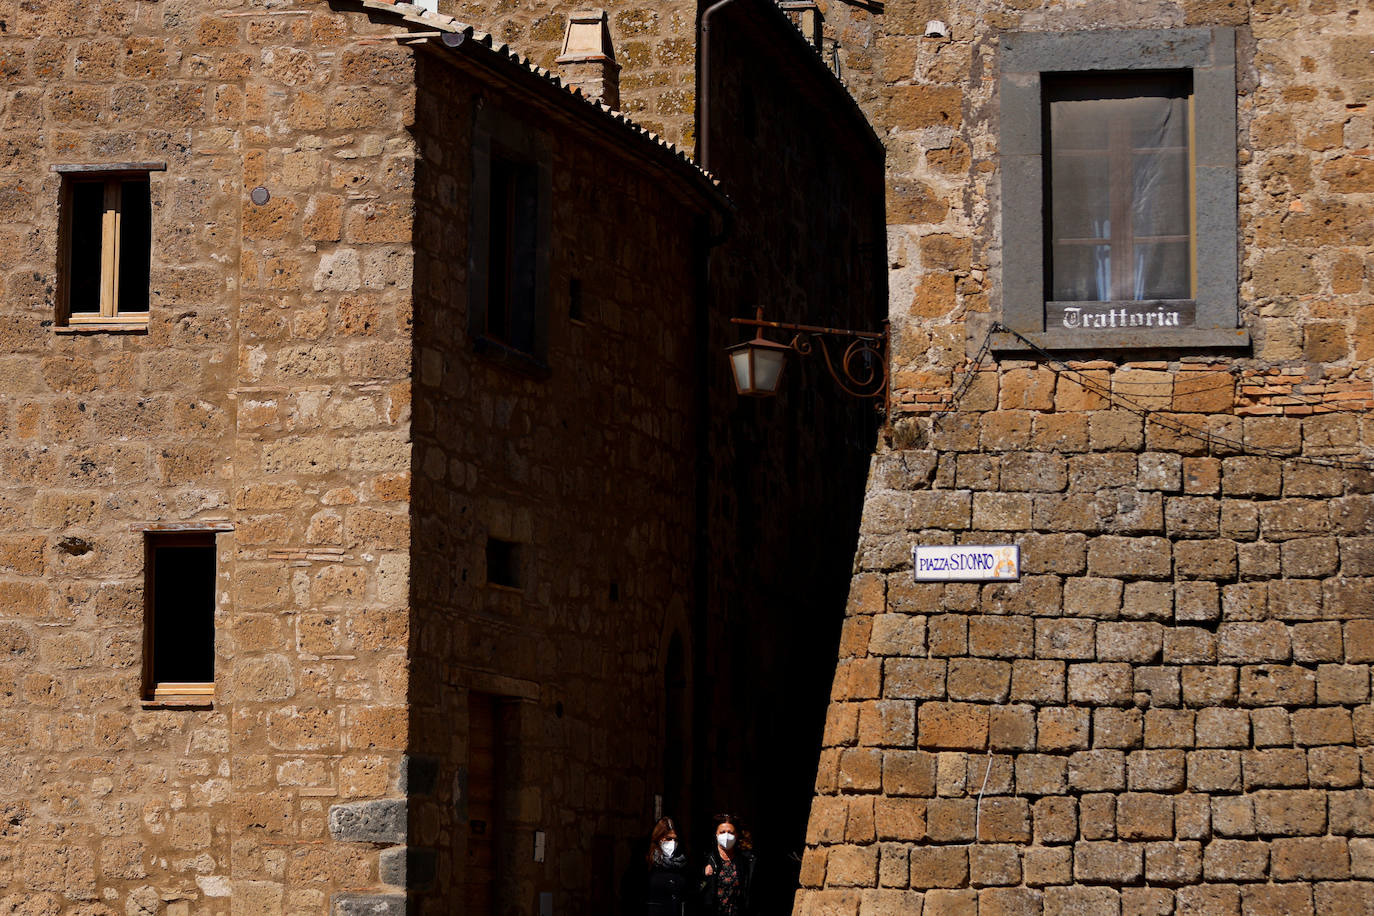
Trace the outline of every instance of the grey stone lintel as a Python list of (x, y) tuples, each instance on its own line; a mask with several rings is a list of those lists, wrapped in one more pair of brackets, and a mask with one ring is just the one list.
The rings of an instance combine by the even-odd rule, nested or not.
[(149, 161), (145, 162), (86, 163), (78, 164), (54, 164), (49, 167), (52, 172), (64, 174), (79, 174), (83, 173), (106, 174), (111, 173), (165, 171), (167, 167), (166, 161)]

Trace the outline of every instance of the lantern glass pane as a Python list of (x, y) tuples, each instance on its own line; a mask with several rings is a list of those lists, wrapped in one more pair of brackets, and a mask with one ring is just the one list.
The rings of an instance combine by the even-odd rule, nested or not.
[(747, 348), (730, 352), (731, 363), (738, 392), (743, 393), (750, 392), (752, 385), (750, 359), (750, 352)]
[(786, 354), (784, 350), (759, 348), (755, 352), (755, 385), (761, 391), (772, 393), (777, 390)]

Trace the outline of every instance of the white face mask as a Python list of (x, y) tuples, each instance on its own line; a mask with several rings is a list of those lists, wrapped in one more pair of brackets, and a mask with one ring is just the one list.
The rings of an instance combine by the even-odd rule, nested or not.
[(665, 857), (672, 857), (677, 847), (677, 841), (672, 839), (668, 839), (661, 842), (661, 849)]
[(733, 848), (735, 844), (735, 835), (729, 832), (718, 834), (716, 838), (719, 845), (725, 850), (729, 850)]

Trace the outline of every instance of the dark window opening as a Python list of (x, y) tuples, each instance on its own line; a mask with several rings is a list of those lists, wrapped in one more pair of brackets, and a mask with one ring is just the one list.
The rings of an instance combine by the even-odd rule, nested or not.
[(487, 580), (488, 584), (521, 589), (520, 562), (520, 544), (495, 538), (489, 538), (487, 542), (486, 556), (487, 562)]
[(103, 183), (79, 182), (72, 187), (68, 302), (70, 314), (101, 314), (101, 275), (105, 187)]
[(149, 303), (151, 228), (150, 186), (147, 179), (122, 181), (121, 186), (118, 286), (117, 311), (121, 313), (147, 312)]
[(504, 157), (493, 152), (490, 173), (490, 201), (486, 335), (520, 351), (533, 352), (535, 345), (536, 308), (536, 251), (538, 223), (538, 174), (534, 164)]
[(214, 681), (214, 616), (216, 581), (216, 551), (213, 533), (209, 532), (147, 534), (146, 576), (147, 640), (145, 648), (146, 693), (150, 696), (209, 693)]
[(571, 278), (569, 284), (569, 317), (575, 321), (584, 321), (582, 282), (577, 278)]

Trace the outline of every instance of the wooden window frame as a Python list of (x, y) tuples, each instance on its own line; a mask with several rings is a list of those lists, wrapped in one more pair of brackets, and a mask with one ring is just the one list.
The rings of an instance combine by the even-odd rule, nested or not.
[[(59, 209), (58, 297), (56, 323), (59, 328), (81, 330), (138, 330), (147, 328), (152, 302), (146, 310), (125, 312), (118, 308), (122, 208), (122, 184), (131, 179), (143, 179), (149, 181), (150, 199), (152, 186), (150, 173), (167, 169), (164, 162), (53, 165), (51, 170), (63, 176)], [(74, 195), (77, 184), (103, 183), (104, 197), (101, 231), (100, 313), (72, 313), (70, 306)], [(149, 255), (151, 259), (152, 243), (150, 238)]]
[[(157, 601), (155, 590), (155, 554), (158, 547), (173, 545), (187, 547), (208, 547), (216, 551), (215, 581), (211, 583), (214, 595), (218, 592), (218, 574), (217, 535), (227, 529), (219, 527), (209, 528), (184, 528), (179, 527), (144, 529), (144, 614), (141, 694), (145, 703), (172, 705), (210, 705), (216, 696), (216, 680), (190, 682), (156, 681), (154, 677), (155, 632)], [(212, 599), (210, 611), (212, 618), (212, 635), (215, 603)], [(211, 651), (213, 658), (214, 646), (212, 641)]]

